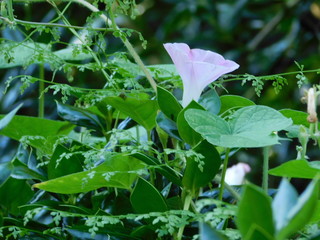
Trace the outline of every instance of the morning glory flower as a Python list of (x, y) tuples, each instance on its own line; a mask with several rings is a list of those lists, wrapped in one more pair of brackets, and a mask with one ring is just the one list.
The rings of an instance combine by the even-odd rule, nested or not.
[(178, 72), (182, 79), (183, 83), (183, 95), (182, 104), (184, 108), (193, 100), (198, 101), (203, 90), (207, 85), (218, 79), (222, 75), (233, 71), (240, 66), (236, 63), (229, 60), (225, 60), (224, 57), (217, 53), (210, 51), (199, 49), (190, 49), (188, 45), (184, 43), (167, 43), (163, 45), (169, 54)]
[(251, 171), (251, 169), (249, 165), (245, 163), (241, 163), (241, 162), (235, 165), (234, 165), (226, 170), (225, 182), (230, 185), (241, 185), (244, 183), (246, 174)]

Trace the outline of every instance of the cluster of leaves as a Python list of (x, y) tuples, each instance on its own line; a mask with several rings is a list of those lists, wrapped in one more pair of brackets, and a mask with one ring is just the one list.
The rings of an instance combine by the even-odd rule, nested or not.
[[(114, 40), (113, 35), (125, 42), (133, 31), (113, 26), (102, 31), (94, 27), (102, 13), (94, 13), (88, 18), (87, 25), (78, 33), (63, 14), (72, 6), (71, 2), (61, 6), (51, 3), (51, 7), (56, 11), (57, 17), (48, 24), (38, 24), (13, 19), (12, 5), (5, 6), (4, 10), (9, 11), (5, 16), (12, 16), (9, 20), (20, 26), (27, 27), (25, 41), (1, 40), (0, 68), (32, 67), (39, 64), (39, 78), (25, 72), (8, 78), (8, 92), (16, 79), (22, 80), (21, 91), (27, 91), (39, 82), (40, 87), (39, 100), (61, 94), (53, 106), (61, 120), (53, 120), (16, 114), (24, 108), (20, 104), (8, 114), (0, 116), (0, 134), (18, 142), (19, 146), (9, 160), (0, 160), (0, 236), (7, 239), (25, 239), (45, 237), (49, 239), (172, 239), (198, 239), (269, 239), (280, 240), (288, 238), (297, 239), (313, 235), (307, 230), (312, 227), (319, 231), (316, 225), (319, 221), (318, 182), (316, 178), (319, 171), (318, 162), (309, 162), (305, 159), (292, 160), (268, 172), (277, 176), (314, 179), (300, 197), (288, 181), (283, 180), (273, 200), (267, 192), (252, 184), (246, 185), (238, 197), (237, 189), (230, 187), (227, 192), (219, 178), (221, 165), (226, 168), (228, 153), (248, 148), (260, 148), (278, 144), (281, 139), (277, 132), (287, 130), (288, 137), (300, 139), (296, 127), (310, 128), (310, 124), (305, 120), (308, 114), (288, 109), (280, 111), (264, 106), (260, 106), (242, 96), (230, 95), (219, 96), (213, 88), (203, 94), (198, 103), (193, 101), (183, 109), (174, 94), (181, 85), (173, 65), (151, 65), (146, 68), (159, 83), (155, 93), (151, 90), (141, 67), (129, 60), (126, 53), (106, 53), (107, 40)], [(94, 1), (94, 6), (104, 5), (114, 26), (114, 13), (135, 16), (136, 1)], [(251, 81), (259, 96), (265, 80), (272, 80), (275, 90), (279, 91), (287, 82), (285, 78), (279, 75), (260, 77), (247, 74), (238, 78), (244, 81)], [(78, 41), (70, 41), (65, 48), (61, 48), (57, 28), (50, 28), (59, 20), (77, 37)], [(88, 86), (77, 78), (86, 78), (86, 71), (101, 74), (104, 81), (99, 90)], [(51, 33), (53, 41), (46, 45), (36, 38), (36, 34)], [(50, 82), (41, 71), (53, 72)], [(57, 79), (60, 75), (65, 77), (66, 82)], [(299, 77), (304, 73), (301, 67)], [(297, 167), (306, 171), (296, 171)]]

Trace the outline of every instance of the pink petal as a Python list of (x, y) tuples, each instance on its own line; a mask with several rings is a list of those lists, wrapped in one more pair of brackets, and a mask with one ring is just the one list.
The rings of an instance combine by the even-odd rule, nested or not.
[(198, 49), (191, 49), (190, 53), (193, 61), (206, 62), (213, 64), (220, 64), (224, 62), (225, 60), (220, 54), (206, 50)]
[(209, 84), (218, 79), (222, 75), (233, 71), (240, 66), (236, 63), (229, 60), (225, 60), (220, 54), (213, 52), (205, 50), (199, 49), (190, 49), (188, 45), (183, 43), (165, 43), (164, 46), (171, 58), (176, 67), (177, 70), (182, 79), (184, 88), (183, 99), (182, 104), (185, 108), (192, 100), (198, 101), (199, 98), (204, 88)]

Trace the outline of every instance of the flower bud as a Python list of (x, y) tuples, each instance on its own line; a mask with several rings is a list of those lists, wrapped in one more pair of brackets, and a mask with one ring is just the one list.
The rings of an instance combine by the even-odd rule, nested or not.
[(243, 184), (245, 179), (245, 175), (251, 171), (251, 167), (248, 164), (239, 162), (238, 164), (234, 165), (226, 170), (225, 182), (230, 185), (239, 185)]

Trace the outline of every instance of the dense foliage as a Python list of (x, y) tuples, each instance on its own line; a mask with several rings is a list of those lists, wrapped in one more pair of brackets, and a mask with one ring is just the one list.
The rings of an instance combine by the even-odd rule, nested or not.
[[(6, 239), (243, 239), (251, 240), (320, 239), (319, 162), (320, 133), (317, 115), (317, 101), (320, 94), (319, 69), (320, 4), (315, 1), (288, 0), (284, 1), (200, 1), (70, 0), (62, 1), (46, 0), (2, 0), (1, 5), (0, 66), (1, 70), (0, 121), (0, 237)], [(191, 49), (185, 44), (162, 45), (168, 42), (188, 43)], [(239, 162), (243, 164), (227, 168)], [(219, 52), (223, 57), (211, 51)]]

